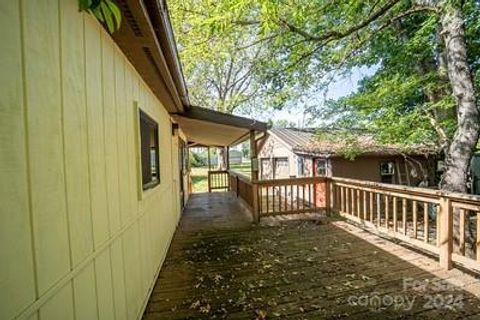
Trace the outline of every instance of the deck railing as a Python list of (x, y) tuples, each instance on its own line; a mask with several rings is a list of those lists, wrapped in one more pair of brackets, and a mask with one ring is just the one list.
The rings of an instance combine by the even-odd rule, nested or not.
[(279, 215), (318, 212), (325, 209), (328, 205), (328, 197), (326, 197), (327, 179), (323, 177), (307, 177), (303, 178), (295, 178), (271, 180), (256, 181), (258, 197), (258, 213), (259, 217)]
[(382, 233), (439, 256), (441, 266), (447, 269), (452, 268), (453, 261), (471, 269), (480, 271), (480, 196), (476, 196), (435, 190), (341, 178), (313, 177), (257, 181), (252, 182), (249, 177), (228, 170), (230, 189), (250, 207), (255, 221), (267, 216), (315, 212), (336, 212), (348, 220), (372, 231)]
[(208, 171), (208, 191), (210, 192), (213, 190), (228, 190), (229, 188), (229, 174), (227, 170), (218, 170), (216, 171)]
[(385, 233), (391, 236), (440, 256), (440, 265), (448, 269), (452, 268), (452, 262), (458, 262), (469, 268), (480, 270), (480, 246), (478, 234), (480, 233), (480, 197), (428, 189), (402, 186), (340, 178), (330, 178), (331, 184), (332, 209), (348, 219), (373, 230)]
[(254, 208), (254, 186), (250, 178), (237, 172), (229, 171), (230, 183), (230, 190), (235, 193), (237, 197), (241, 198), (249, 207), (253, 212)]
[(250, 207), (255, 221), (267, 216), (317, 212), (336, 212), (348, 220), (372, 231), (382, 233), (439, 256), (441, 266), (451, 270), (454, 261), (470, 269), (480, 271), (480, 196), (476, 196), (442, 191), (342, 178), (312, 177), (257, 181), (252, 182), (249, 177), (228, 170), (230, 189)]

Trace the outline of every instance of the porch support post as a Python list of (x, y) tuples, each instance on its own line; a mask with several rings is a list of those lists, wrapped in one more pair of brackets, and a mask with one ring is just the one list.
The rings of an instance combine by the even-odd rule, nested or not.
[(210, 151), (210, 147), (207, 147), (207, 154), (208, 168), (209, 172), (211, 169), (211, 162)]
[(250, 148), (251, 168), (251, 178), (254, 183), (258, 180), (258, 165), (257, 152), (255, 136), (255, 131), (251, 129), (250, 134)]
[(210, 194), (211, 190), (211, 164), (210, 151), (210, 147), (207, 147), (207, 156), (208, 168), (207, 177), (208, 191)]
[(225, 148), (225, 158), (226, 166), (226, 170), (229, 170), (230, 168), (230, 159), (229, 155), (230, 147), (228, 146), (226, 147)]
[(255, 131), (251, 129), (250, 134), (250, 147), (251, 169), (252, 193), (253, 202), (252, 206), (253, 220), (254, 223), (258, 223), (260, 219), (258, 201), (259, 203), (258, 194), (258, 183), (257, 185), (258, 177), (258, 165), (257, 150), (257, 146), (255, 136)]
[(438, 245), (440, 249), (440, 266), (448, 270), (452, 269), (452, 260), (453, 238), (453, 215), (451, 203), (449, 198), (444, 195), (440, 197), (440, 200), (436, 218), (439, 219), (439, 230)]

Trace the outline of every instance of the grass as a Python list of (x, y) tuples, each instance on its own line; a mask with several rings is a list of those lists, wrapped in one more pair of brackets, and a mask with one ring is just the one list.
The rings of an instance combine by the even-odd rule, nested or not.
[(242, 174), (249, 177), (251, 176), (251, 167), (250, 162), (244, 162), (240, 164), (231, 164), (230, 169), (231, 167), (231, 170)]
[[(194, 193), (199, 192), (208, 192), (208, 183), (207, 179), (208, 171), (208, 167), (191, 167), (192, 188)], [(231, 170), (242, 174), (246, 176), (250, 177), (251, 173), (250, 170), (250, 162), (246, 162), (239, 164), (231, 165)]]
[(208, 167), (193, 167), (191, 168), (191, 172), (192, 184), (193, 192), (208, 192), (208, 180), (207, 182)]

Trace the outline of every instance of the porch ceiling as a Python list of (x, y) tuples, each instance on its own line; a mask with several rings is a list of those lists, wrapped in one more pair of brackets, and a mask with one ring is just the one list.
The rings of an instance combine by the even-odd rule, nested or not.
[(210, 146), (228, 146), (232, 144), (240, 142), (243, 138), (247, 139), (249, 131), (263, 132), (267, 130), (267, 124), (255, 120), (237, 116), (230, 115), (199, 107), (190, 107), (184, 113), (173, 115), (174, 120), (177, 122), (189, 141), (199, 145)]

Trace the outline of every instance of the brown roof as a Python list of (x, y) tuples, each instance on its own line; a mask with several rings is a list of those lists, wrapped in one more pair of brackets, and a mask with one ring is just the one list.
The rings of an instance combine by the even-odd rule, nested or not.
[[(292, 151), (296, 153), (302, 153), (316, 155), (338, 156), (342, 154), (349, 145), (345, 140), (337, 139), (322, 139), (314, 134), (313, 130), (304, 131), (297, 129), (285, 129), (275, 129), (269, 130), (272, 134), (280, 139), (289, 146)], [(360, 133), (357, 136), (356, 145), (361, 155), (394, 155), (405, 154), (414, 155), (437, 154), (436, 150), (433, 146), (419, 145), (414, 147), (406, 148), (405, 146), (393, 144), (381, 144), (375, 141), (372, 135)]]

